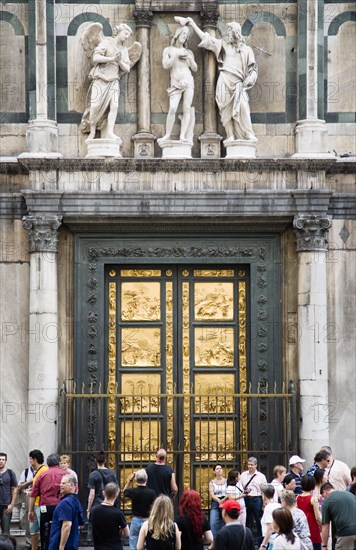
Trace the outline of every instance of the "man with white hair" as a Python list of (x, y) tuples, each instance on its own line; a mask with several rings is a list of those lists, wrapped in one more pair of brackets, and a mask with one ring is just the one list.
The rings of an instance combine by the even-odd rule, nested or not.
[(56, 507), (54, 511), (51, 528), (49, 544), (49, 550), (77, 550), (79, 545), (79, 526), (84, 525), (85, 521), (83, 510), (76, 493), (77, 479), (73, 474), (65, 474), (60, 481), (60, 495), (61, 501)]
[[(132, 517), (129, 540), (130, 550), (136, 550), (139, 533), (142, 525), (149, 515), (152, 504), (156, 497), (155, 491), (147, 487), (148, 476), (145, 470), (141, 469), (129, 477), (123, 489), (124, 496), (132, 500)], [(138, 487), (129, 487), (135, 478)]]

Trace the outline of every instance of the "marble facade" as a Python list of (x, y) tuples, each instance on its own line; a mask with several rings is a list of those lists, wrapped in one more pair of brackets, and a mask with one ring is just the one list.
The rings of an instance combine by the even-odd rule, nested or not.
[[(197, 222), (211, 232), (230, 224), (233, 231), (248, 238), (265, 232), (278, 235), (280, 246), (282, 344), (280, 358), (283, 378), (295, 380), (298, 396), (299, 452), (310, 464), (318, 444), (330, 444), (337, 457), (351, 465), (356, 455), (352, 403), (356, 401), (355, 388), (348, 383), (354, 379), (355, 336), (353, 326), (355, 271), (355, 104), (350, 89), (352, 85), (355, 15), (352, 3), (297, 2), (288, 3), (213, 1), (179, 3), (161, 0), (88, 4), (29, 0), (0, 6), (0, 61), (5, 72), (0, 99), (2, 116), (0, 128), (0, 274), (1, 280), (0, 397), (1, 405), (0, 448), (9, 454), (9, 466), (19, 472), (24, 466), (29, 448), (39, 447), (49, 454), (58, 444), (58, 396), (63, 380), (75, 380), (74, 302), (78, 284), (74, 279), (77, 234), (120, 234), (122, 226), (156, 227), (157, 233), (173, 230), (177, 241)], [(245, 41), (267, 49), (273, 56), (259, 59), (259, 76), (250, 98), (253, 129), (258, 139), (255, 156), (248, 152), (237, 159), (230, 158), (223, 145), (224, 135), (214, 97), (218, 67), (214, 55), (198, 48), (199, 39), (192, 34), (190, 44), (199, 68), (195, 77), (195, 127), (191, 155), (179, 160), (164, 159), (156, 138), (164, 134), (168, 100), (169, 73), (162, 68), (162, 50), (170, 44), (177, 15), (190, 16), (213, 37), (225, 34), (227, 21), (240, 21)], [(86, 137), (80, 131), (81, 112), (77, 109), (75, 62), (82, 30), (91, 22), (102, 23), (106, 36), (117, 22), (127, 23), (142, 46), (141, 60), (121, 82), (121, 97), (115, 131), (123, 139), (120, 154), (87, 159)], [(178, 138), (178, 119), (172, 134)]]

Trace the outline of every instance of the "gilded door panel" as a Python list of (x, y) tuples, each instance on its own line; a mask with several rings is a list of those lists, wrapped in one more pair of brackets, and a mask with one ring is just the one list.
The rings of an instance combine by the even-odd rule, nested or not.
[(194, 377), (194, 392), (197, 396), (194, 402), (195, 413), (202, 415), (202, 414), (231, 413), (234, 411), (234, 399), (232, 395), (235, 391), (235, 380), (233, 374), (215, 374), (207, 373), (205, 374), (196, 374)]
[(195, 320), (208, 321), (232, 321), (234, 318), (234, 298), (233, 293), (234, 287), (233, 283), (228, 282), (199, 282), (194, 284), (194, 290)]
[(235, 426), (235, 421), (224, 419), (220, 420), (210, 418), (205, 420), (200, 419), (194, 422), (195, 430), (196, 450), (198, 453), (195, 458), (200, 461), (220, 461), (233, 460), (233, 452), (236, 447)]
[(152, 328), (140, 327), (133, 328), (122, 328), (121, 333), (121, 356), (122, 366), (129, 367), (159, 367), (161, 362), (161, 335), (159, 327)]
[(234, 328), (230, 327), (212, 326), (207, 326), (195, 327), (194, 332), (194, 337), (195, 367), (234, 367), (234, 354), (236, 337)]
[(122, 452), (124, 462), (137, 460), (150, 461), (152, 449), (158, 449), (160, 445), (161, 435), (161, 427), (160, 422), (158, 419), (151, 421), (141, 419), (139, 420), (124, 419), (121, 423), (121, 454)]
[(160, 320), (160, 282), (140, 282), (134, 281), (132, 282), (123, 282), (121, 286), (122, 297), (121, 304), (121, 318), (125, 321), (156, 321)]
[(121, 410), (126, 414), (135, 413), (143, 413), (156, 414), (160, 412), (160, 400), (157, 396), (161, 393), (161, 385), (160, 374), (145, 373), (141, 374), (133, 373), (121, 375), (121, 393), (126, 395), (121, 400)]

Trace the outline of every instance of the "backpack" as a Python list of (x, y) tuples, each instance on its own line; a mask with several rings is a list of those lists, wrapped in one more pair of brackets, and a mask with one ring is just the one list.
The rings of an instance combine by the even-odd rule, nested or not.
[[(98, 469), (99, 474), (100, 473), (102, 480), (102, 489), (103, 491), (107, 483), (114, 482), (112, 483), (118, 484), (118, 482), (115, 474), (110, 472), (108, 475), (105, 475), (102, 469)], [(115, 501), (114, 506), (117, 508), (119, 508), (119, 496)]]
[(7, 468), (7, 472), (9, 473), (10, 479), (10, 487), (18, 486), (17, 485), (17, 483), (16, 478), (14, 473), (11, 469)]

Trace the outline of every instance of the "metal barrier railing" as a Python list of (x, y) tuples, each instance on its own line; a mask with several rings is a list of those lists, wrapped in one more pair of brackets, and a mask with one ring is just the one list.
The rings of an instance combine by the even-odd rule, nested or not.
[[(83, 388), (81, 393), (74, 391), (66, 392), (63, 385), (60, 401), (60, 451), (72, 455), (73, 467), (79, 475), (81, 493), (87, 495), (86, 484), (90, 471), (95, 468), (94, 454), (102, 450), (108, 452), (108, 465), (116, 471), (122, 487), (131, 472), (145, 466), (154, 459), (158, 448), (165, 447), (168, 453), (168, 462), (175, 470), (180, 491), (187, 487), (195, 488), (201, 495), (204, 508), (209, 507), (208, 482), (212, 477), (212, 467), (217, 462), (222, 463), (226, 472), (231, 468), (246, 469), (248, 455), (257, 456), (260, 468), (271, 480), (274, 464), (288, 464), (288, 456), (298, 451), (298, 435), (296, 427), (296, 401), (294, 386), (291, 382), (288, 391), (276, 392), (276, 385), (270, 393), (268, 386), (258, 387), (257, 392), (241, 393), (214, 393), (214, 389), (205, 394), (193, 393), (119, 394), (111, 388), (106, 392), (87, 391)], [(127, 509), (128, 504), (123, 501), (123, 508)]]

